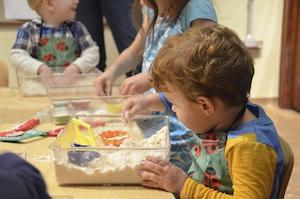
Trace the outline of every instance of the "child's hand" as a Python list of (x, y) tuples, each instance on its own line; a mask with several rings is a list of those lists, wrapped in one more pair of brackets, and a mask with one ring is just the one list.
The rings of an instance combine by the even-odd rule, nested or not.
[(41, 82), (45, 85), (50, 85), (52, 83), (51, 80), (53, 76), (53, 72), (52, 72), (51, 68), (46, 65), (41, 65), (38, 70), (38, 72), (37, 70), (39, 76), (41, 76)]
[(122, 115), (123, 119), (127, 122), (131, 120), (131, 117), (137, 114), (146, 114), (150, 113), (150, 110), (147, 108), (149, 104), (147, 97), (148, 96), (135, 96), (127, 99), (126, 100), (123, 105), (122, 108)]
[(77, 76), (80, 72), (80, 70), (77, 65), (71, 64), (70, 65), (66, 67), (67, 68), (63, 71), (62, 75), (64, 76), (64, 79), (59, 82), (60, 84), (64, 85), (68, 85), (72, 84), (77, 80)]
[(37, 75), (44, 76), (52, 76), (53, 74), (52, 69), (51, 71), (51, 67), (50, 69), (47, 65), (41, 65), (38, 69), (37, 73), (39, 74)]
[(145, 160), (141, 162), (141, 167), (138, 171), (138, 175), (142, 178), (142, 183), (144, 186), (156, 188), (160, 188), (170, 192), (180, 194), (182, 188), (185, 182), (188, 177), (181, 169), (172, 164), (168, 161), (159, 159), (160, 158), (152, 157), (148, 156)]
[(104, 73), (100, 75), (95, 79), (93, 83), (96, 91), (97, 95), (102, 96), (110, 96), (112, 93), (112, 87), (114, 82), (116, 78), (117, 77), (114, 77), (113, 73), (108, 71), (105, 71)]
[(122, 84), (120, 88), (120, 94), (123, 95), (133, 95), (140, 94), (144, 92), (145, 92), (151, 88), (151, 83), (149, 77), (147, 73), (141, 73), (136, 75), (135, 75), (126, 79)]
[(63, 71), (63, 75), (67, 76), (79, 74), (80, 72), (80, 70), (77, 65), (71, 64), (70, 65), (66, 67), (67, 68)]

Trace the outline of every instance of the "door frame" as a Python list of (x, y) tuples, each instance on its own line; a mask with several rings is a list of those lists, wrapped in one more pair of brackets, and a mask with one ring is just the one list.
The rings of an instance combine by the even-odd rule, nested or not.
[(297, 62), (297, 58), (296, 55), (300, 56), (300, 52), (299, 43), (297, 47), (297, 45), (300, 41), (300, 31), (298, 27), (300, 23), (300, 1), (296, 0), (284, 0), (284, 6), (282, 35), (281, 54), (280, 69), (279, 92), (279, 106), (283, 108), (293, 108), (294, 86), (295, 76), (294, 72), (296, 71), (295, 67)]

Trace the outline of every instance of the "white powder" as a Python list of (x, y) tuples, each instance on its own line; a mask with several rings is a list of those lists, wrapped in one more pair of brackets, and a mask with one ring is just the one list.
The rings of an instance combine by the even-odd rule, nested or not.
[(23, 96), (42, 96), (47, 95), (47, 91), (44, 85), (39, 82), (38, 82), (34, 80), (28, 80), (26, 81), (22, 81), (19, 86)]
[(138, 138), (138, 136), (133, 139), (127, 139), (118, 147), (111, 150), (96, 150), (100, 153), (100, 157), (88, 163), (86, 167), (81, 167), (67, 162), (67, 159), (62, 160), (56, 162), (56, 172), (58, 184), (114, 184), (119, 183), (123, 184), (140, 183), (140, 178), (136, 175), (136, 170), (139, 166), (141, 161), (145, 159), (149, 155), (162, 158), (163, 159), (168, 159), (169, 155), (168, 131), (168, 127), (164, 127), (155, 134), (149, 138), (143, 139)]
[[(55, 95), (64, 94), (62, 95), (72, 94), (77, 95), (78, 91), (83, 92), (83, 90), (87, 90), (88, 88), (88, 92), (93, 92), (94, 94), (93, 81), (97, 75), (96, 73), (82, 74), (74, 75), (75, 81), (70, 84), (69, 85), (66, 89), (57, 89), (58, 87), (65, 86), (66, 83), (58, 83), (63, 80), (65, 79), (63, 78), (69, 78), (59, 73), (55, 73), (53, 79), (54, 80), (50, 79), (47, 80), (53, 81), (54, 85), (50, 85), (50, 89)], [(21, 91), (23, 96), (42, 96), (47, 95), (46, 82), (44, 84), (42, 81), (42, 77), (40, 76), (28, 76), (22, 72), (18, 72), (18, 77), (19, 87)]]

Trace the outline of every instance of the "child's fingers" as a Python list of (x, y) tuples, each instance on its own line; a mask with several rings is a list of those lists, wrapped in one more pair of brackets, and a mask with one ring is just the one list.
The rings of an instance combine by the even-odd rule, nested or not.
[(161, 188), (161, 185), (155, 182), (151, 181), (150, 181), (145, 180), (141, 182), (142, 185), (148, 187), (157, 188)]
[(138, 102), (136, 98), (128, 98), (130, 99), (126, 100), (123, 106), (122, 111), (122, 115), (123, 113), (125, 117), (127, 113), (127, 116), (129, 116), (129, 118), (127, 118), (127, 120), (141, 111), (141, 107)]
[(161, 165), (154, 163), (150, 161), (142, 161), (141, 164), (141, 169), (144, 170), (149, 171), (158, 175), (164, 175), (165, 172), (164, 167), (161, 166)]
[(126, 116), (130, 116), (130, 111), (134, 105), (134, 101), (133, 100), (129, 98), (130, 99), (127, 99), (124, 103), (122, 107), (122, 115), (125, 120), (126, 118)]
[(126, 94), (130, 95), (134, 95), (138, 94), (135, 87), (134, 86), (130, 86), (129, 89), (128, 93)]
[(159, 181), (159, 176), (156, 174), (152, 172), (145, 170), (140, 170), (139, 169), (138, 174), (142, 179), (142, 182), (146, 183), (144, 184), (145, 186), (156, 187), (161, 187), (160, 183), (158, 183)]
[(126, 82), (126, 80), (121, 84), (120, 89), (120, 94), (123, 95), (128, 95), (128, 94), (130, 87)]
[(141, 112), (141, 108), (140, 105), (136, 104), (135, 103), (129, 111), (129, 115), (132, 116), (133, 116)]
[(104, 86), (104, 91), (106, 96), (111, 96), (112, 92), (112, 86), (111, 82), (106, 82), (106, 84)]
[(104, 84), (103, 82), (98, 80), (99, 79), (97, 79), (93, 81), (94, 87), (98, 96), (104, 96), (106, 95), (105, 91), (106, 92), (104, 88)]
[(157, 157), (151, 156), (147, 156), (146, 159), (147, 160), (154, 163), (159, 164), (159, 165), (164, 167), (165, 166), (169, 164), (169, 161), (161, 159)]

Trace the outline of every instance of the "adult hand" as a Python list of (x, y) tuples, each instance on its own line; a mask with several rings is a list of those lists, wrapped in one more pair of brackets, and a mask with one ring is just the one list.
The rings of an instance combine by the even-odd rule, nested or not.
[(158, 188), (160, 188), (170, 192), (180, 194), (181, 191), (185, 182), (188, 177), (182, 170), (169, 162), (170, 161), (160, 159), (155, 157), (147, 156), (145, 160), (141, 162), (141, 166), (138, 170), (138, 174), (142, 179), (142, 185), (149, 187)]
[(107, 71), (105, 71), (105, 72), (98, 76), (94, 81), (94, 85), (97, 95), (102, 96), (107, 95), (105, 96), (110, 96), (112, 93), (112, 87), (115, 80), (115, 77), (114, 79), (113, 74)]
[(122, 84), (120, 88), (120, 91), (121, 95), (133, 95), (140, 94), (145, 92), (151, 88), (151, 83), (149, 77), (147, 73), (140, 73), (138, 74), (133, 76), (126, 79)]

